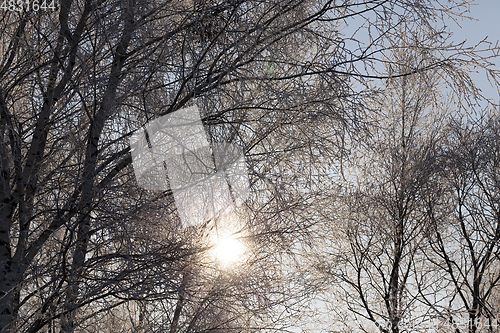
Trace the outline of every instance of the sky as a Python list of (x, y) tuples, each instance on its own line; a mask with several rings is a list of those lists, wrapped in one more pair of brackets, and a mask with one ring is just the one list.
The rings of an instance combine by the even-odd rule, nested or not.
[[(457, 22), (460, 26), (450, 20), (447, 21), (448, 28), (453, 34), (452, 39), (456, 42), (467, 40), (466, 45), (473, 46), (486, 37), (488, 37), (488, 41), (494, 43), (500, 39), (500, 18), (498, 14), (500, 11), (500, 0), (476, 0), (474, 5), (470, 5), (470, 12), (466, 14), (477, 20), (470, 20), (464, 19)], [(492, 98), (499, 103), (499, 97), (496, 88), (491, 87), (488, 82), (484, 73), (472, 76), (476, 84), (482, 90), (486, 97)], [(500, 69), (500, 58), (496, 62), (496, 69)]]

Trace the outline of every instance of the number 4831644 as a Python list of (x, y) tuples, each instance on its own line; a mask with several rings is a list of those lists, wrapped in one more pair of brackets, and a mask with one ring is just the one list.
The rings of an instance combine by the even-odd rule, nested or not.
[(0, 0), (1, 4), (0, 9), (12, 11), (17, 11), (21, 12), (26, 11), (53, 10), (56, 10), (55, 0)]

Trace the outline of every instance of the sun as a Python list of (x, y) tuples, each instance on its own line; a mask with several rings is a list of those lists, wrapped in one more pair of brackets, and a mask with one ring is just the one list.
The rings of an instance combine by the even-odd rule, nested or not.
[(234, 263), (241, 259), (246, 249), (243, 243), (237, 239), (232, 237), (228, 237), (226, 238), (222, 238), (218, 243), (215, 248), (215, 257), (221, 264), (226, 265)]

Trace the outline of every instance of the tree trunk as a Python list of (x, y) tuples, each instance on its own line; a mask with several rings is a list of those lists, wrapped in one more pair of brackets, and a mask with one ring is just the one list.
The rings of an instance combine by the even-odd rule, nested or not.
[(13, 305), (14, 293), (13, 289), (15, 286), (15, 279), (12, 278), (12, 273), (10, 270), (10, 261), (2, 265), (1, 272), (0, 274), (2, 275), (0, 283), (0, 332), (11, 332), (13, 320)]

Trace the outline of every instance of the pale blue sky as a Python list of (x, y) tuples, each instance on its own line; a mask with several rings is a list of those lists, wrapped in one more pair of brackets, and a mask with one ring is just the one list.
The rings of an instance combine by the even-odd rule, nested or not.
[[(484, 38), (488, 36), (488, 41), (494, 43), (500, 39), (500, 0), (476, 0), (474, 5), (470, 5), (470, 12), (468, 16), (474, 17), (477, 21), (469, 20), (461, 20), (457, 22), (461, 27), (452, 21), (448, 20), (448, 29), (454, 33), (452, 39), (457, 42), (467, 40), (466, 45), (472, 46)], [(497, 91), (489, 85), (484, 73), (478, 75), (474, 75), (473, 78), (477, 86), (481, 88), (486, 97), (492, 98), (498, 103), (499, 97)], [(500, 69), (500, 59), (495, 61), (497, 65), (497, 69)]]

